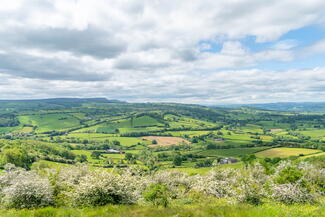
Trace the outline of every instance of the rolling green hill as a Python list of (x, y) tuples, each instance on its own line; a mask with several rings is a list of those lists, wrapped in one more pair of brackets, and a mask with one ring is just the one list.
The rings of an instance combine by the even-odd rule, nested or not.
[[(301, 178), (298, 183), (309, 183), (305, 180), (312, 180), (313, 184), (301, 185), (303, 189), (294, 194), (286, 195), (311, 210), (303, 210), (306, 215), (318, 212), (319, 205), (307, 205), (313, 193), (324, 187), (320, 173), (324, 167), (325, 141), (325, 113), (302, 113), (280, 112), (247, 107), (231, 108), (213, 108), (197, 105), (162, 103), (130, 103), (100, 99), (50, 99), (48, 100), (14, 101), (0, 101), (0, 175), (1, 192), (8, 195), (1, 200), (5, 201), (7, 197), (13, 197), (16, 201), (7, 203), (6, 207), (29, 207), (31, 203), (21, 202), (43, 193), (43, 199), (52, 196), (44, 203), (58, 207), (23, 211), (7, 210), (0, 210), (6, 216), (18, 215), (31, 216), (64, 215), (83, 216), (103, 216), (99, 208), (90, 209), (62, 208), (79, 202), (88, 203), (90, 198), (96, 201), (90, 201), (91, 205), (120, 204), (113, 207), (107, 206), (102, 208), (106, 214), (144, 216), (153, 212), (147, 202), (143, 204), (145, 198), (164, 197), (171, 208), (154, 208), (160, 216), (164, 212), (174, 213), (180, 208), (191, 216), (211, 216), (211, 210), (207, 207), (199, 211), (195, 211), (200, 204), (213, 203), (226, 212), (231, 208), (224, 205), (231, 201), (239, 201), (237, 209), (243, 205), (246, 211), (238, 211), (238, 216), (263, 216), (260, 211), (288, 215), (293, 213), (292, 205), (283, 205), (283, 200), (274, 196), (270, 191), (270, 187), (276, 190), (288, 184), (283, 179)], [(7, 185), (3, 180), (17, 176), (14, 183), (21, 183), (22, 189), (12, 194), (1, 187)], [(292, 164), (284, 173), (289, 175), (281, 175), (278, 182), (273, 176), (279, 176), (282, 165)], [(299, 165), (308, 165), (308, 168), (317, 168), (310, 177), (307, 170), (302, 173)], [(276, 204), (276, 209), (261, 205), (255, 207), (247, 204), (273, 204), (276, 200), (281, 202)], [(34, 191), (33, 197), (20, 196), (15, 199), (15, 195), (19, 195), (26, 190)], [(130, 203), (129, 198), (133, 199), (137, 205), (131, 206), (120, 205)], [(43, 186), (51, 186), (51, 190), (44, 192)], [(138, 192), (143, 192), (136, 198), (132, 197)], [(41, 202), (33, 201), (39, 206), (43, 206)], [(138, 210), (136, 215), (130, 208)], [(110, 195), (112, 188), (116, 194)], [(308, 177), (302, 181), (301, 176)], [(148, 183), (155, 183), (152, 187)], [(115, 209), (122, 209), (121, 213)]]
[[(94, 150), (104, 151), (109, 148), (113, 148), (122, 152), (131, 151), (140, 152), (148, 149), (160, 155), (159, 163), (164, 167), (173, 167), (173, 157), (177, 151), (182, 157), (182, 165), (194, 168), (200, 162), (207, 160), (214, 160), (224, 157), (240, 158), (248, 154), (255, 154), (259, 157), (291, 157), (293, 148), (305, 148), (306, 153), (314, 153), (324, 150), (325, 124), (324, 120), (325, 114), (319, 113), (299, 113), (281, 112), (244, 107), (228, 108), (213, 108), (197, 105), (193, 105), (166, 103), (129, 103), (99, 98), (92, 99), (57, 99), (10, 101), (0, 101), (0, 108), (0, 135), (3, 139), (46, 142), (53, 145), (62, 147), (68, 150), (87, 151), (88, 158)], [(278, 155), (266, 154), (272, 152), (272, 147), (283, 147), (284, 153)], [(96, 165), (103, 167), (107, 166), (107, 156), (102, 155)], [(173, 137), (183, 138), (186, 143), (179, 143), (167, 142)], [(155, 145), (154, 137), (166, 136), (166, 141)], [(132, 166), (132, 162), (121, 161), (116, 165), (125, 166)], [(144, 139), (145, 136), (150, 136), (151, 140)]]

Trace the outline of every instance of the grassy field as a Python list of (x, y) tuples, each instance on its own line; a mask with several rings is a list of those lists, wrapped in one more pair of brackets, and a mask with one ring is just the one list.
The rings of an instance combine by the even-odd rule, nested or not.
[(311, 130), (301, 131), (297, 131), (297, 132), (302, 134), (306, 136), (309, 136), (313, 138), (321, 138), (325, 137), (325, 129), (313, 129)]
[(324, 205), (320, 206), (306, 205), (291, 205), (267, 204), (258, 206), (242, 205), (241, 204), (235, 205), (231, 205), (224, 202), (219, 202), (205, 201), (208, 203), (202, 203), (194, 205), (175, 205), (169, 208), (165, 208), (148, 206), (132, 206), (114, 205), (95, 208), (85, 208), (81, 209), (73, 208), (45, 208), (33, 210), (1, 210), (0, 216), (5, 217), (45, 217), (49, 216), (54, 217), (132, 217), (166, 217), (170, 216), (187, 217), (265, 217), (321, 217), (325, 216), (325, 210)]
[(146, 127), (160, 126), (164, 125), (152, 117), (148, 116), (140, 116), (142, 117), (131, 118), (119, 121), (115, 121), (111, 123), (103, 124), (99, 125), (96, 129), (96, 132), (103, 133), (112, 133), (116, 132), (117, 129), (119, 129), (121, 133), (135, 132), (140, 131), (147, 131)]
[(187, 173), (187, 174), (192, 175), (200, 174), (201, 175), (206, 174), (209, 172), (215, 170), (213, 169), (228, 168), (232, 168), (234, 169), (243, 168), (244, 164), (241, 162), (236, 162), (238, 163), (226, 164), (220, 165), (213, 167), (202, 167), (198, 168), (188, 167), (183, 167), (171, 168), (168, 170), (175, 170)]
[(43, 132), (47, 131), (64, 129), (78, 126), (80, 125), (80, 121), (76, 118), (68, 114), (67, 114), (61, 113), (63, 114), (49, 114), (20, 116), (19, 119), (20, 123), (26, 125), (30, 125), (37, 126), (37, 132)]
[(16, 130), (20, 130), (22, 128), (20, 127), (0, 127), (0, 134), (5, 134)]
[[(187, 144), (189, 144), (190, 143), (186, 140), (182, 138), (177, 137), (173, 137), (157, 136), (146, 136), (141, 138), (151, 143), (150, 146), (152, 147), (161, 146), (165, 146), (178, 145), (182, 143)], [(158, 144), (153, 144), (152, 141), (156, 141), (157, 143)]]
[(304, 159), (312, 157), (325, 156), (325, 152), (320, 152), (322, 153), (318, 153), (305, 156), (300, 157), (300, 159)]
[(139, 143), (145, 144), (149, 144), (152, 142), (150, 141), (146, 141), (141, 138), (137, 137), (120, 137), (113, 134), (109, 134), (91, 133), (73, 133), (66, 136), (62, 136), (61, 138), (73, 138), (82, 140), (97, 141), (118, 141), (120, 142), (122, 146), (130, 146), (135, 145)]
[(186, 136), (191, 136), (189, 137), (198, 136), (205, 135), (209, 133), (210, 132), (215, 132), (213, 131), (194, 131), (188, 130), (190, 131), (168, 131), (165, 133), (171, 134), (173, 136), (179, 136), (177, 137)]
[(259, 157), (263, 158), (267, 157), (272, 158), (277, 157), (284, 158), (292, 156), (307, 155), (308, 155), (314, 154), (322, 151), (318, 150), (312, 149), (296, 148), (272, 148), (274, 149), (270, 149), (256, 153), (256, 156)]
[(255, 147), (251, 148), (236, 148), (224, 149), (206, 150), (197, 153), (207, 156), (215, 156), (234, 157), (238, 157), (247, 154), (252, 154), (270, 148), (268, 147)]

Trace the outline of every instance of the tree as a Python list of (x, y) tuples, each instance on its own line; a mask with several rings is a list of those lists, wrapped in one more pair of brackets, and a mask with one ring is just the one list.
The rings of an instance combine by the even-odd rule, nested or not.
[(159, 143), (155, 140), (152, 140), (152, 144), (157, 144)]
[(77, 158), (76, 158), (78, 162), (84, 163), (82, 162), (87, 162), (87, 156), (83, 154), (79, 155), (77, 155)]
[(134, 164), (136, 161), (136, 156), (131, 153), (126, 153), (125, 156), (125, 161), (126, 159), (129, 163)]
[(182, 162), (182, 157), (180, 153), (179, 152), (177, 153), (176, 154), (173, 159), (173, 165), (176, 166), (181, 166)]
[(155, 157), (150, 149), (146, 149), (142, 151), (141, 151), (138, 157), (139, 160), (142, 161), (145, 166), (150, 170), (148, 171), (153, 171), (157, 169), (158, 169), (157, 160), (157, 158)]
[(253, 154), (247, 154), (249, 155), (245, 155), (241, 157), (241, 160), (245, 163), (246, 167), (248, 164), (252, 164), (253, 162), (256, 158), (257, 157)]
[(91, 153), (91, 157), (94, 159), (99, 159), (102, 153), (99, 151), (94, 151)]
[(196, 163), (195, 168), (204, 167), (208, 167), (212, 166), (213, 162), (213, 160), (209, 159), (205, 160), (204, 160)]
[(115, 146), (120, 146), (121, 145), (119, 141), (115, 140), (111, 142), (113, 143), (112, 144)]
[(208, 150), (215, 149), (217, 148), (216, 144), (210, 143), (206, 146), (207, 151)]
[(11, 149), (5, 149), (2, 153), (2, 163), (3, 165), (9, 163), (11, 163), (18, 167), (22, 167), (26, 169), (29, 169), (31, 165), (35, 160), (35, 157), (32, 156), (28, 154), (26, 150), (22, 149), (15, 148)]

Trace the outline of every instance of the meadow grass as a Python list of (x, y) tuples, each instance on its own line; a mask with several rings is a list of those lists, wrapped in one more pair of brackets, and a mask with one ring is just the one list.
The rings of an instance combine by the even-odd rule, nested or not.
[(237, 157), (248, 154), (252, 154), (269, 148), (270, 147), (254, 147), (252, 148), (236, 148), (224, 149), (220, 149), (206, 150), (199, 152), (198, 153), (205, 156), (218, 156), (233, 157)]
[(224, 202), (216, 202), (214, 203), (205, 203), (185, 205), (177, 205), (166, 208), (149, 206), (131, 205), (112, 205), (94, 208), (57, 208), (49, 207), (32, 210), (0, 210), (1, 212), (0, 216), (5, 217), (13, 217), (11, 216), (20, 217), (132, 217), (165, 217), (169, 216), (188, 217), (231, 217), (320, 217), (325, 216), (325, 210), (324, 206), (319, 206), (304, 204), (306, 205), (287, 205), (272, 203), (258, 206), (254, 206), (243, 204), (236, 204), (232, 205)]
[(322, 153), (318, 153), (305, 156), (300, 157), (300, 159), (304, 159), (312, 157), (316, 157), (323, 156), (325, 155), (325, 152), (320, 152)]
[(306, 136), (309, 136), (316, 139), (317, 137), (318, 139), (321, 138), (325, 137), (325, 129), (310, 129), (312, 130), (301, 131), (297, 131), (297, 132)]
[(68, 114), (67, 114), (61, 113), (63, 114), (51, 114), (31, 115), (19, 116), (19, 121), (23, 124), (37, 126), (37, 132), (42, 132), (54, 130), (58, 130), (70, 128), (75, 127), (80, 125), (80, 121), (76, 118)]
[(137, 137), (121, 137), (111, 134), (91, 133), (72, 133), (66, 136), (62, 136), (61, 138), (77, 138), (83, 140), (88, 140), (103, 141), (107, 140), (112, 141), (118, 141), (120, 142), (122, 146), (130, 146), (135, 145), (139, 143), (145, 144), (149, 144), (150, 142), (151, 141), (146, 141), (141, 138)]
[(32, 127), (22, 127), (21, 129), (13, 131), (13, 133), (30, 133), (34, 130), (33, 129)]
[(199, 129), (203, 127), (206, 128), (216, 126), (213, 123), (201, 120), (191, 118), (187, 117), (178, 117), (171, 115), (166, 115), (164, 120), (168, 120), (168, 122), (171, 128), (180, 128), (187, 127), (195, 129)]
[(292, 156), (299, 156), (300, 154), (307, 155), (308, 155), (316, 153), (321, 152), (321, 150), (310, 149), (300, 148), (272, 148), (274, 149), (270, 149), (256, 153), (256, 156), (259, 157), (263, 158), (270, 157), (270, 158), (279, 157), (284, 158)]
[(201, 167), (197, 168), (191, 167), (182, 167), (170, 168), (167, 170), (175, 170), (180, 171), (186, 173), (190, 175), (194, 175), (198, 174), (203, 175), (208, 173), (209, 172), (215, 170), (213, 169), (229, 168), (236, 169), (243, 168), (244, 164), (241, 162), (236, 162), (238, 163), (226, 164), (220, 165), (213, 167)]
[(205, 135), (211, 132), (213, 133), (215, 131), (166, 131), (166, 133), (171, 134), (173, 136), (181, 137), (184, 136), (198, 136)]
[(20, 130), (22, 128), (18, 126), (16, 127), (0, 127), (0, 134), (5, 134), (16, 130)]

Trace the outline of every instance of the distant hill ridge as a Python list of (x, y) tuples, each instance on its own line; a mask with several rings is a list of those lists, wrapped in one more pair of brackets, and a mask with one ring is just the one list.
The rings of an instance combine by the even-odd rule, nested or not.
[(235, 104), (225, 105), (221, 107), (234, 108), (243, 107), (243, 106), (247, 107), (251, 107), (259, 109), (270, 110), (280, 111), (295, 112), (325, 112), (325, 102), (279, 102), (275, 103), (271, 103), (251, 104)]
[(99, 98), (50, 98), (46, 99), (30, 99), (12, 100), (0, 100), (0, 103), (26, 103), (30, 102), (37, 103), (58, 103), (77, 102), (93, 102), (112, 103), (123, 103), (123, 101), (113, 99)]

